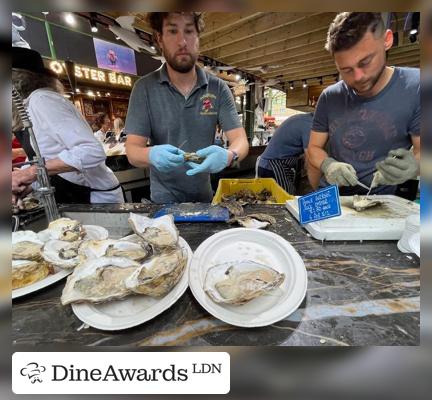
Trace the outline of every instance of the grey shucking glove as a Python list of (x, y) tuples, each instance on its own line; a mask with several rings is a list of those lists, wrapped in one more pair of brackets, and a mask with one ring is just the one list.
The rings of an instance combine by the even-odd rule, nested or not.
[(377, 171), (374, 183), (376, 186), (381, 185), (395, 185), (403, 183), (410, 179), (414, 179), (418, 175), (419, 165), (418, 161), (415, 158), (413, 153), (409, 150), (402, 148), (389, 151), (388, 155), (386, 159), (377, 163), (376, 165)]
[(353, 166), (347, 163), (339, 162), (332, 158), (328, 156), (321, 165), (321, 170), (324, 174), (326, 179), (329, 184), (335, 184), (338, 186), (356, 186), (358, 182), (357, 174)]

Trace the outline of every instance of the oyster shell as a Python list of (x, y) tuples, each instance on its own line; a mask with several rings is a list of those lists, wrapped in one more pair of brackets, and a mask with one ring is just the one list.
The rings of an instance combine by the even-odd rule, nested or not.
[(366, 209), (374, 207), (383, 204), (383, 202), (379, 200), (376, 200), (362, 196), (358, 195), (354, 195), (353, 198), (353, 207), (356, 211), (360, 212)]
[(12, 233), (12, 259), (17, 260), (41, 260), (41, 249), (43, 245), (43, 242), (39, 240), (38, 236), (35, 232), (31, 231), (18, 231)]
[(130, 213), (130, 216), (128, 220), (135, 233), (143, 239), (147, 243), (151, 245), (155, 249), (162, 249), (176, 246), (178, 241), (179, 233), (174, 223), (174, 219), (172, 215), (165, 215), (154, 219), (138, 214)]
[(152, 296), (162, 296), (169, 292), (179, 281), (185, 269), (187, 262), (187, 252), (179, 247), (172, 251), (154, 257), (150, 260), (142, 265), (125, 280), (126, 287), (136, 293)]
[(47, 241), (44, 246), (42, 250), (42, 256), (45, 261), (51, 264), (64, 269), (69, 269), (75, 267), (86, 258), (79, 254), (79, 249), (82, 243), (81, 241), (71, 242), (59, 240), (54, 240)]
[(262, 229), (266, 228), (268, 225), (277, 223), (274, 217), (267, 214), (259, 213), (255, 214), (251, 214), (241, 217), (235, 217), (227, 222), (232, 223), (237, 222), (238, 224), (247, 228)]
[(188, 152), (184, 153), (184, 159), (187, 163), (188, 161), (193, 162), (197, 164), (201, 164), (204, 160), (205, 158), (199, 156), (195, 153), (186, 153)]
[(61, 303), (64, 305), (76, 302), (92, 302), (97, 303), (120, 299), (132, 293), (125, 287), (124, 280), (140, 266), (140, 264), (130, 259), (119, 257), (102, 257), (97, 259), (87, 260), (75, 269), (73, 273), (68, 278), (61, 297)]
[(279, 272), (268, 266), (254, 262), (255, 261), (244, 260), (219, 264), (209, 268), (206, 274), (204, 284), (204, 290), (214, 302), (238, 305), (242, 305), (257, 297), (262, 295), (280, 286), (283, 282), (285, 278), (285, 274)]
[(12, 290), (27, 286), (43, 279), (49, 275), (54, 273), (53, 267), (43, 261), (16, 260), (12, 260)]
[(140, 244), (132, 242), (126, 241), (118, 241), (109, 245), (106, 250), (105, 255), (107, 257), (125, 257), (133, 260), (138, 262), (143, 260), (149, 255), (149, 251)]
[(85, 257), (85, 259), (94, 259), (105, 256), (107, 247), (117, 242), (113, 239), (105, 239), (103, 240), (85, 240), (79, 248), (79, 254)]
[(68, 218), (60, 218), (48, 224), (48, 228), (38, 233), (39, 237), (42, 241), (47, 241), (53, 239), (68, 241), (73, 242), (84, 238), (85, 234), (85, 231), (82, 225), (79, 221)]

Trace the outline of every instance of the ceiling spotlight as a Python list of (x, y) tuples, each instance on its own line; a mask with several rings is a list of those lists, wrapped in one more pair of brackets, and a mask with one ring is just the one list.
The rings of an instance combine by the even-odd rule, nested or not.
[(416, 28), (410, 30), (410, 35), (414, 35), (418, 33), (418, 29)]
[(87, 92), (88, 97), (89, 96), (95, 96), (93, 91), (89, 90)]
[(71, 13), (67, 13), (65, 16), (65, 21), (70, 25), (74, 26), (76, 24), (76, 20), (75, 18)]
[(101, 93), (98, 91), (96, 92), (98, 97), (101, 97)]
[(98, 29), (95, 21), (91, 20), (90, 22), (91, 28), (91, 32), (95, 33), (98, 32)]
[(241, 79), (241, 75), (240, 74), (236, 74), (235, 77), (236, 81), (239, 81)]
[(294, 83), (292, 82), (291, 81), (289, 86), (290, 90), (293, 90), (294, 88)]
[(45, 15), (45, 16), (49, 14), (49, 12), (47, 11), (42, 11), (42, 14)]
[(109, 97), (110, 95), (109, 91), (108, 93), (107, 91), (106, 96)]
[(303, 86), (302, 84), (303, 88), (305, 88), (307, 87), (307, 83), (306, 80), (303, 80)]
[(78, 93), (80, 93), (81, 92), (79, 88), (76, 88), (75, 92)]

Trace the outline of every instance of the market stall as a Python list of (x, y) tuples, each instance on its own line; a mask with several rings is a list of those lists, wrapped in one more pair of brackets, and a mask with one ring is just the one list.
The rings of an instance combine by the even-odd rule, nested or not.
[[(420, 307), (419, 258), (413, 254), (404, 254), (399, 251), (395, 241), (379, 241), (323, 242), (313, 239), (297, 222), (285, 207), (276, 205), (249, 205), (246, 213), (268, 213), (278, 221), (267, 229), (287, 241), (301, 257), (307, 270), (307, 289), (306, 296), (296, 311), (285, 318), (266, 327), (242, 328), (224, 322), (210, 314), (198, 302), (189, 288), (172, 306), (150, 320), (129, 329), (111, 331), (95, 329), (86, 325), (75, 315), (70, 306), (61, 306), (60, 298), (66, 281), (60, 281), (44, 289), (13, 300), (12, 311), (12, 338), (15, 345), (45, 345), (56, 343), (67, 345), (112, 346), (217, 345), (283, 345), (304, 346), (325, 345), (334, 346), (361, 345), (416, 345), (419, 341)], [(127, 204), (122, 206), (67, 207), (61, 210), (63, 214), (72, 217), (79, 217), (87, 223), (98, 223), (116, 233), (131, 233), (126, 221), (130, 211), (152, 215), (160, 207), (137, 204)], [(227, 231), (231, 226), (223, 222), (205, 223), (176, 223), (180, 234), (194, 252), (208, 238), (217, 233)], [(42, 218), (28, 223), (25, 228), (43, 228), (45, 224)], [(117, 316), (112, 315), (114, 325)], [(136, 311), (143, 318), (142, 312)]]

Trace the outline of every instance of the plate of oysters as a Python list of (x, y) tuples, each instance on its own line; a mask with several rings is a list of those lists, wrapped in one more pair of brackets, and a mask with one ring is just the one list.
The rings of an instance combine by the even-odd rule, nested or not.
[(195, 251), (189, 271), (189, 285), (194, 296), (203, 308), (215, 317), (229, 324), (242, 327), (259, 327), (269, 325), (285, 318), (295, 311), (300, 305), (305, 297), (307, 286), (307, 273), (302, 258), (290, 244), (280, 236), (274, 233), (256, 229), (236, 228), (219, 232), (205, 240)]
[(78, 221), (67, 218), (59, 218), (49, 224), (47, 229), (38, 233), (29, 230), (12, 232), (12, 300), (44, 288), (62, 279), (71, 273), (78, 261), (77, 254), (79, 246), (84, 242), (90, 240), (102, 240), (108, 238), (108, 232), (104, 227), (89, 225), (83, 225)]
[(139, 325), (155, 317), (175, 303), (188, 288), (188, 276), (187, 272), (193, 253), (186, 241), (180, 237), (171, 214), (152, 219), (140, 214), (131, 213), (128, 222), (135, 233), (121, 239), (90, 240), (80, 246), (78, 254), (81, 260), (68, 278), (61, 297), (62, 306), (71, 304), (74, 313), (83, 322), (95, 328), (103, 330), (121, 330)]

